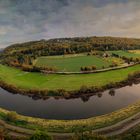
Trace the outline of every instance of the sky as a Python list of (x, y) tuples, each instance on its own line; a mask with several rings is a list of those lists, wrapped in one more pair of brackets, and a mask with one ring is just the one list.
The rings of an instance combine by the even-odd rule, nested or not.
[(0, 0), (0, 48), (6, 47), (14, 43), (26, 42), (27, 41), (45, 39), (67, 37), (94, 36), (112, 36), (129, 37), (140, 38), (140, 0)]

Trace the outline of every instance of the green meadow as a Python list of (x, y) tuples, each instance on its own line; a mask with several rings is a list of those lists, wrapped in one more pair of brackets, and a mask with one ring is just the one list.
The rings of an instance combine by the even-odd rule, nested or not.
[(99, 87), (107, 84), (111, 82), (118, 82), (123, 80), (127, 78), (128, 74), (135, 72), (140, 70), (140, 65), (135, 65), (135, 66), (122, 69), (104, 72), (99, 73), (87, 74), (79, 74), (67, 75), (51, 74), (47, 75), (39, 73), (27, 72), (22, 71), (18, 69), (2, 65), (0, 65), (0, 80), (1, 80), (9, 84), (15, 85), (20, 88), (31, 89), (46, 89), (53, 90), (58, 89), (73, 90), (78, 89), (82, 86), (84, 85), (89, 86), (95, 86)]
[(98, 56), (99, 57), (95, 56), (88, 56), (83, 54), (79, 55), (75, 54), (77, 55), (72, 55), (56, 56), (40, 57), (35, 61), (35, 65), (38, 66), (43, 67), (47, 66), (56, 68), (58, 71), (62, 71), (64, 72), (66, 71), (71, 72), (75, 72), (80, 71), (81, 66), (82, 67), (95, 65), (97, 69), (102, 69), (102, 67), (106, 68), (110, 66), (112, 63), (111, 61), (107, 61), (104, 59)]

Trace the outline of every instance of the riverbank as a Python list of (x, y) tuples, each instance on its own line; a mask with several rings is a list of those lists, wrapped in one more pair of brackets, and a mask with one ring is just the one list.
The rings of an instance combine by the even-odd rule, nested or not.
[(104, 127), (107, 127), (109, 130), (113, 124), (114, 126), (118, 128), (115, 124), (116, 124), (122, 121), (123, 122), (125, 122), (125, 120), (130, 120), (129, 117), (137, 116), (138, 113), (139, 115), (140, 109), (140, 101), (139, 101), (127, 107), (111, 113), (100, 116), (94, 117), (88, 119), (76, 120), (52, 120), (42, 119), (30, 117), (19, 115), (17, 113), (17, 117), (16, 121), (10, 121), (10, 122), (6, 120), (7, 116), (9, 113), (9, 111), (2, 109), (0, 109), (0, 118), (10, 124), (14, 126), (18, 126), (22, 128), (25, 128), (33, 130), (39, 129), (44, 131), (48, 131), (50, 133), (69, 133), (67, 134), (78, 132), (89, 131), (93, 130), (95, 132), (100, 131), (102, 134), (106, 132), (108, 132), (104, 130)]
[[(138, 113), (124, 120), (119, 122), (114, 125), (107, 127), (106, 127), (99, 129), (93, 130), (92, 133), (97, 133), (108, 137), (113, 136), (117, 136), (124, 133), (125, 132), (133, 128), (139, 124), (140, 122), (140, 113)], [(9, 136), (21, 138), (26, 137), (24, 138), (31, 136), (34, 132), (35, 134), (35, 131), (30, 129), (24, 128), (17, 126), (11, 125), (7, 123), (2, 120), (0, 120), (0, 124), (3, 126), (5, 131), (10, 131), (6, 134)], [(47, 133), (55, 139), (62, 139), (71, 140), (71, 138), (76, 134), (74, 133), (56, 133), (50, 132), (52, 133)], [(84, 133), (86, 133), (85, 131)]]
[(49, 75), (45, 75), (38, 73), (28, 72), (24, 72), (18, 69), (13, 68), (1, 65), (0, 66), (0, 86), (8, 91), (15, 93), (18, 93), (36, 98), (41, 98), (45, 99), (49, 97), (49, 96), (66, 98), (66, 99), (79, 97), (82, 96), (104, 91), (105, 90), (115, 88), (119, 88), (127, 85), (131, 85), (131, 84), (140, 82), (140, 65), (137, 65), (130, 67), (122, 69), (110, 71), (99, 73), (90, 74), (78, 75)]

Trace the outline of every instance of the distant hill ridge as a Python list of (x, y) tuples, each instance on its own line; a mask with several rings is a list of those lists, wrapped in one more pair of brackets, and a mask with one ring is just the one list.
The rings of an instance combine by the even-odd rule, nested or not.
[(71, 53), (76, 52), (78, 53), (93, 50), (91, 49), (104, 50), (109, 50), (128, 49), (140, 49), (140, 39), (132, 38), (113, 37), (98, 37), (94, 36), (92, 37), (83, 37), (65, 38), (60, 38), (45, 40), (33, 41), (22, 43), (14, 44), (7, 47), (4, 51), (7, 52), (24, 51), (31, 50), (29, 51), (35, 50), (33, 51), (38, 50), (36, 51), (42, 50), (46, 51), (52, 55), (56, 53), (56, 51), (58, 51), (63, 54), (64, 53)]

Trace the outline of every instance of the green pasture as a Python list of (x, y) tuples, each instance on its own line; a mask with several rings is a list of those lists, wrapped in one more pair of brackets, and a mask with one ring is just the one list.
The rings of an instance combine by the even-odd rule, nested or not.
[(45, 66), (52, 67), (56, 68), (58, 71), (62, 71), (75, 72), (80, 71), (81, 66), (82, 67), (95, 65), (97, 68), (98, 69), (102, 69), (102, 67), (106, 67), (104, 68), (110, 67), (108, 66), (112, 64), (112, 61), (107, 61), (104, 59), (100, 57), (94, 56), (81, 55), (83, 54), (79, 55), (71, 55), (57, 56), (41, 57), (37, 58), (37, 61), (36, 59), (35, 64), (36, 66), (45, 67)]
[(51, 74), (47, 75), (39, 73), (27, 72), (22, 71), (18, 69), (2, 65), (0, 65), (0, 80), (1, 80), (9, 84), (15, 85), (20, 88), (31, 89), (46, 89), (53, 90), (58, 89), (73, 90), (78, 89), (82, 86), (84, 85), (89, 86), (97, 86), (97, 87), (105, 85), (111, 82), (118, 82), (124, 80), (126, 77), (127, 79), (128, 74), (132, 73), (136, 71), (140, 71), (140, 65), (136, 65), (132, 67), (116, 70), (98, 73), (88, 74), (79, 74), (67, 75)]

